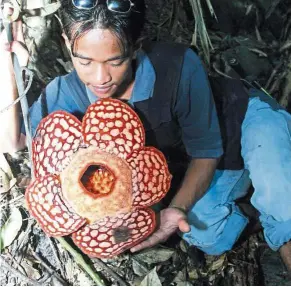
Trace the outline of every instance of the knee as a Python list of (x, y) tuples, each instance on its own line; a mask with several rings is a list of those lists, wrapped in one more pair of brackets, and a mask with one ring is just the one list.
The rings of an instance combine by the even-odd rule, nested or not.
[[(291, 218), (291, 212), (290, 208), (291, 204), (291, 198), (290, 189), (287, 180), (284, 180), (284, 178), (277, 180), (270, 176), (267, 176), (267, 179), (255, 180), (253, 184), (255, 189), (254, 193), (251, 198), (251, 202), (254, 207), (260, 212), (262, 222), (266, 222), (266, 226), (277, 226), (281, 222), (288, 222)], [(270, 177), (273, 182), (268, 181)], [(290, 225), (290, 231), (291, 229), (291, 223)]]
[(289, 220), (281, 221), (275, 220), (274, 217), (265, 215), (261, 215), (260, 219), (263, 227), (264, 229), (264, 233), (265, 239), (267, 242), (270, 248), (276, 251), (283, 245), (291, 240), (291, 217)]
[[(266, 119), (256, 121), (252, 121), (250, 125), (245, 127), (242, 142), (242, 155), (244, 159), (245, 167), (249, 170), (251, 179), (255, 190), (251, 200), (254, 207), (258, 209), (260, 213), (269, 215), (279, 221), (285, 221), (290, 218), (291, 214), (290, 206), (291, 204), (291, 195), (290, 191), (291, 179), (291, 147), (290, 132), (288, 126), (288, 122), (285, 118), (285, 114), (271, 110), (275, 117), (271, 118), (266, 116)], [(262, 111), (258, 111), (259, 115), (262, 116)]]
[(259, 177), (268, 177), (273, 181), (275, 175), (280, 177), (280, 173), (284, 174), (288, 173), (289, 168), (287, 168), (291, 163), (291, 148), (290, 131), (284, 116), (277, 112), (279, 114), (271, 118), (267, 117), (264, 119), (257, 117), (250, 123), (244, 126), (242, 130), (242, 135), (241, 144), (242, 150), (241, 150), (246, 169), (250, 171), (252, 180), (257, 175)]
[(242, 126), (242, 137), (241, 142), (243, 155), (250, 151), (264, 152), (265, 151), (269, 153), (273, 149), (273, 153), (281, 148), (290, 150), (291, 146), (290, 135), (291, 120), (282, 112), (278, 111), (275, 111), (270, 108), (266, 109), (258, 110), (254, 116), (246, 118)]
[(191, 228), (190, 232), (182, 234), (182, 238), (191, 245), (195, 246), (204, 252), (209, 255), (219, 255), (231, 250), (234, 244), (238, 238), (248, 222), (248, 219), (244, 216), (242, 214), (238, 208), (233, 204), (230, 208), (231, 211), (229, 215), (212, 224), (208, 224), (204, 226), (195, 224), (191, 224)]
[(202, 234), (197, 233), (199, 232), (193, 232), (193, 228), (189, 233), (182, 234), (182, 238), (191, 246), (195, 246), (196, 247), (205, 253), (209, 255), (220, 255), (226, 252), (227, 251), (231, 250), (232, 246), (232, 245), (227, 242), (223, 242), (223, 243), (219, 242), (219, 236), (217, 236), (211, 232), (207, 231)]
[(284, 139), (290, 141), (288, 129), (286, 129), (286, 123), (284, 124), (280, 119), (274, 120), (272, 118), (268, 118), (264, 119), (260, 117), (256, 117), (253, 122), (250, 123), (242, 128), (242, 138), (241, 142), (243, 148), (247, 146), (250, 149), (252, 149), (268, 147), (273, 144), (276, 144)]

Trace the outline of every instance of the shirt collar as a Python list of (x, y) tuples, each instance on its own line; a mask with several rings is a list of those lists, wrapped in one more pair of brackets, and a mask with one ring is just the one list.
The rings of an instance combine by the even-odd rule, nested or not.
[[(135, 78), (135, 82), (132, 93), (132, 97), (129, 101), (130, 104), (134, 105), (134, 103), (146, 100), (152, 97), (154, 88), (154, 85), (156, 80), (156, 76), (154, 68), (149, 58), (143, 50), (139, 50), (137, 54), (137, 68)], [(98, 99), (94, 93), (86, 86), (86, 90), (90, 103), (94, 103)]]
[(135, 83), (133, 89), (132, 96), (129, 102), (133, 103), (143, 101), (148, 99), (152, 97), (154, 88), (154, 85), (156, 80), (156, 76), (153, 65), (152, 64), (149, 58), (143, 50), (139, 50), (137, 54), (137, 69), (135, 79)]

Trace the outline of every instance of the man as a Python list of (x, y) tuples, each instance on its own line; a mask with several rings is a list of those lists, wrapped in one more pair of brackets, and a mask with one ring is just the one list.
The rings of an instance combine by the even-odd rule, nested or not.
[[(126, 101), (138, 112), (146, 128), (147, 143), (155, 146), (163, 151), (169, 161), (174, 178), (175, 193), (168, 207), (160, 211), (160, 225), (154, 234), (145, 241), (132, 248), (132, 252), (154, 245), (165, 240), (179, 229), (188, 243), (196, 246), (208, 254), (220, 254), (232, 248), (248, 221), (233, 201), (244, 195), (243, 189), (237, 187), (240, 178), (245, 176), (245, 171), (215, 170), (223, 153), (222, 141), (215, 107), (207, 75), (199, 58), (191, 49), (185, 49), (177, 91), (170, 95), (156, 92), (161, 75), (151, 61), (149, 51), (143, 48), (140, 40), (144, 19), (144, 5), (143, 1), (118, 0), (102, 2), (91, 0), (63, 0), (60, 13), (66, 44), (71, 54), (75, 70), (68, 75), (56, 78), (47, 87), (45, 92), (32, 107), (30, 112), (33, 131), (43, 117), (42, 104), (46, 100), (48, 113), (58, 110), (64, 110), (81, 117), (91, 102), (101, 99), (111, 97)], [(261, 214), (260, 218), (268, 244), (274, 250), (279, 250), (287, 267), (291, 270), (291, 212), (289, 207), (291, 203), (290, 181), (291, 177), (291, 142), (290, 138), (291, 116), (286, 112), (272, 99), (267, 101), (260, 91), (250, 89), (247, 110), (240, 128), (242, 152), (245, 168), (249, 172), (255, 191), (251, 201)], [(16, 106), (0, 117), (5, 126), (1, 131), (1, 136), (8, 140), (0, 146), (2, 152), (25, 147), (25, 132), (21, 127)], [(17, 96), (10, 58), (10, 47), (25, 65), (27, 57), (21, 57), (25, 53), (17, 41), (8, 48), (2, 32), (2, 74), (5, 74), (5, 81), (0, 77), (1, 87), (6, 87), (5, 104), (12, 102)], [(179, 162), (186, 162), (186, 170), (180, 169)], [(171, 49), (169, 44), (163, 49)], [(165, 87), (171, 83), (164, 82)], [(161, 59), (164, 53), (159, 53)]]

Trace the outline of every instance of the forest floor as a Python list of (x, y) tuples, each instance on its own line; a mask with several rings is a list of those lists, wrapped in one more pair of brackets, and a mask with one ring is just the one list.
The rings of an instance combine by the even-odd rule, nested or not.
[[(272, 251), (266, 244), (261, 230), (246, 238), (241, 238), (232, 251), (220, 256), (209, 256), (190, 246), (177, 236), (171, 237), (166, 243), (135, 254), (127, 252), (113, 259), (101, 260), (84, 256), (85, 260), (100, 276), (106, 285), (168, 285), (172, 286), (211, 285), (272, 285), (291, 286), (291, 281), (277, 252)], [(245, 79), (250, 82), (256, 81), (291, 112), (291, 71), (290, 67), (291, 33), (291, 10), (288, 1), (268, 1), (258, 0), (240, 1), (212, 1), (219, 21), (212, 19), (205, 7), (205, 17), (212, 45), (210, 71), (221, 72), (221, 62), (232, 66)], [(25, 208), (24, 193), (30, 179), (30, 163), (27, 150), (13, 154), (6, 154), (0, 159), (1, 167), (8, 175), (9, 191), (0, 194), (1, 228), (0, 285), (6, 286), (31, 285), (70, 285), (75, 286), (95, 284), (57, 240), (46, 236)], [(33, 102), (43, 88), (55, 77), (71, 71), (72, 67), (68, 54), (62, 42), (58, 22), (52, 14), (45, 18), (40, 16), (32, 16), (24, 18), (26, 41), (31, 57), (29, 68), (34, 72), (34, 80), (29, 95), (29, 103)], [(161, 0), (151, 1), (147, 0), (147, 12), (146, 36), (155, 41), (169, 41), (191, 43), (195, 25), (188, 0)]]

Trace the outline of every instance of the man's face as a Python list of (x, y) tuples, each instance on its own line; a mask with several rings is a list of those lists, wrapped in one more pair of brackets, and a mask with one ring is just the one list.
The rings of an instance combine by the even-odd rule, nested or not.
[(94, 94), (100, 98), (108, 98), (114, 96), (119, 96), (126, 87), (130, 81), (132, 76), (132, 69), (131, 65), (132, 57), (131, 55), (124, 55), (117, 37), (109, 30), (99, 29), (93, 29), (76, 40), (75, 44), (74, 55), (72, 57), (72, 61), (78, 75), (83, 82)]

